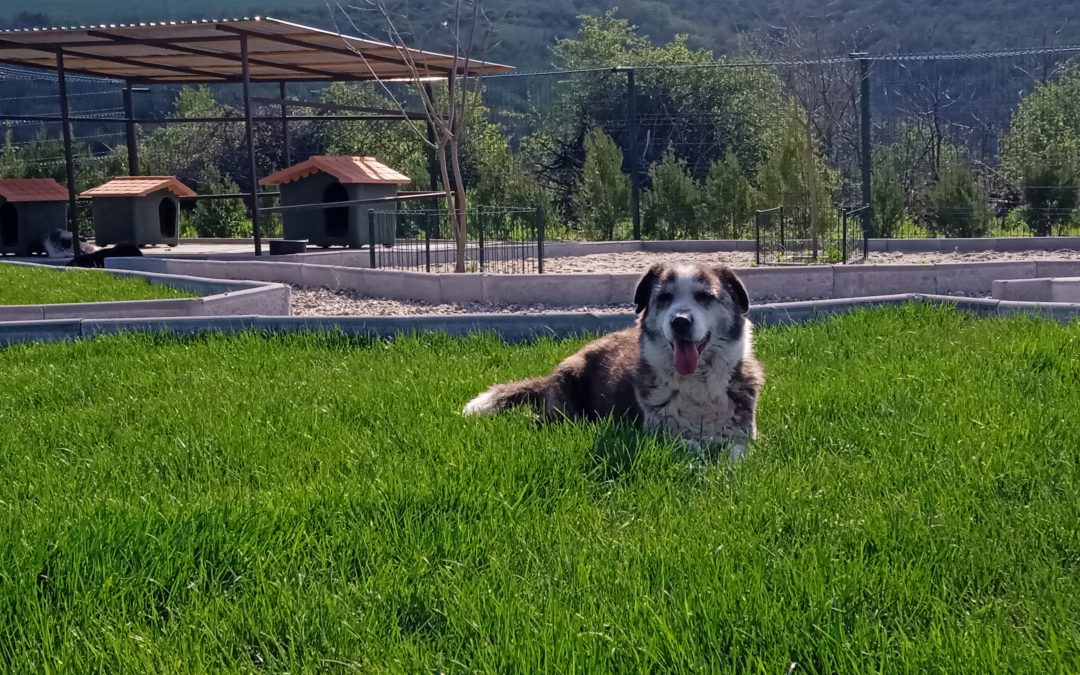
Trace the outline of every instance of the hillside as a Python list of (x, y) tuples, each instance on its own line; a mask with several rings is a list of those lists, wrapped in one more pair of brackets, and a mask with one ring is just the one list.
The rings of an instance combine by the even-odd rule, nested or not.
[[(873, 51), (949, 51), (1006, 47), (1074, 44), (1080, 41), (1080, 3), (1051, 0), (1028, 0), (1024, 2), (961, 0), (944, 3), (934, 0), (735, 0), (707, 3), (694, 0), (547, 0), (538, 3), (523, 0), (488, 0), (485, 6), (498, 31), (499, 42), (490, 57), (528, 70), (551, 66), (550, 46), (556, 38), (570, 35), (576, 30), (578, 14), (596, 14), (617, 6), (620, 14), (639, 26), (642, 33), (661, 43), (679, 32), (689, 35), (693, 46), (710, 48), (718, 53), (737, 53), (740, 35), (792, 26), (817, 34), (821, 52), (840, 53), (856, 47)], [(91, 4), (82, 0), (16, 0), (0, 9), (0, 26), (11, 27), (266, 15), (332, 28), (328, 3), (318, 0), (186, 0), (158, 7), (151, 13), (126, 0), (100, 0)], [(442, 38), (435, 28), (443, 17), (441, 0), (419, 0), (409, 3), (410, 14), (417, 18), (418, 43), (437, 49)], [(373, 14), (352, 13), (358, 24), (377, 35), (383, 26)]]

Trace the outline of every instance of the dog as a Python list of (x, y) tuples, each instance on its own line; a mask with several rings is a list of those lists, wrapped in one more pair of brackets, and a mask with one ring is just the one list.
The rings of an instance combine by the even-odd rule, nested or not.
[(92, 268), (105, 268), (105, 258), (116, 257), (140, 257), (143, 255), (141, 250), (138, 246), (128, 243), (122, 243), (110, 247), (98, 249), (91, 253), (86, 253), (76, 256), (66, 264), (69, 267)]
[[(49, 258), (69, 258), (75, 256), (72, 233), (68, 230), (56, 229), (43, 239), (42, 247)], [(79, 254), (90, 254), (98, 249), (80, 236), (79, 241)]]
[(649, 432), (664, 432), (681, 439), (696, 450), (726, 446), (733, 461), (745, 454), (750, 442), (757, 437), (756, 409), (765, 374), (753, 351), (753, 327), (749, 319), (749, 298), (744, 284), (728, 267), (697, 264), (655, 265), (649, 268), (637, 285), (634, 301), (638, 318), (633, 327), (602, 336), (562, 362), (547, 376), (494, 386), (467, 403), (464, 415), (492, 415), (519, 405), (532, 406), (545, 419), (599, 419), (611, 416), (628, 421)]

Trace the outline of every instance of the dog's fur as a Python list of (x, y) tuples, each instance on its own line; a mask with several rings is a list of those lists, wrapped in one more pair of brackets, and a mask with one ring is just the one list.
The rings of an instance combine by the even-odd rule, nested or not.
[(75, 257), (67, 263), (67, 267), (96, 268), (105, 268), (105, 258), (116, 257), (140, 257), (143, 255), (140, 248), (134, 244), (122, 243), (110, 247), (99, 249), (91, 253), (83, 254)]
[[(639, 319), (633, 327), (607, 335), (591, 343), (561, 363), (549, 376), (495, 386), (469, 402), (463, 413), (470, 415), (493, 414), (517, 405), (529, 405), (539, 410), (545, 418), (595, 419), (610, 416), (626, 419), (645, 429), (670, 433), (697, 447), (728, 445), (732, 460), (740, 457), (756, 434), (756, 405), (765, 374), (753, 354), (752, 325), (748, 318), (749, 300), (745, 287), (733, 271), (723, 266), (656, 264), (649, 269), (636, 287), (635, 302)], [(692, 356), (691, 346), (697, 350), (698, 357)]]
[(111, 247), (99, 248), (79, 236), (79, 254), (74, 253), (72, 244), (73, 238), (71, 232), (60, 229), (52, 231), (44, 240), (42, 245), (49, 258), (71, 258), (66, 266), (70, 267), (91, 268), (105, 268), (105, 258), (116, 257), (142, 257), (141, 248), (133, 244), (125, 243), (118, 244)]
[[(43, 239), (42, 246), (49, 258), (70, 258), (75, 256), (72, 233), (68, 230), (56, 229)], [(79, 254), (83, 255), (92, 253), (97, 250), (97, 247), (89, 243), (83, 238), (79, 236)]]

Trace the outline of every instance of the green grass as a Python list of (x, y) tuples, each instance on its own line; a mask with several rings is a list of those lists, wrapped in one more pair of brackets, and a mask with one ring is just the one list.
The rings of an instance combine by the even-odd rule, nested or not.
[(806, 672), (1080, 672), (1080, 327), (1022, 318), (974, 320), (944, 309), (915, 306), (862, 313), (805, 327), (761, 330), (758, 345), (769, 374), (759, 417), (763, 438), (745, 462), (700, 465), (673, 444), (603, 424), (557, 424), (538, 430), (522, 412), (489, 421), (458, 416), (465, 400), (493, 381), (543, 372), (579, 343), (551, 341), (510, 348), (491, 338), (420, 337), (373, 345), (328, 335), (215, 337), (185, 341), (142, 336), (8, 348), (0, 352), (0, 665), (5, 672), (686, 672)]
[(18, 305), (162, 299), (194, 297), (198, 295), (160, 284), (152, 284), (143, 279), (127, 277), (118, 277), (100, 270), (73, 269), (61, 270), (5, 264), (0, 264), (0, 305)]

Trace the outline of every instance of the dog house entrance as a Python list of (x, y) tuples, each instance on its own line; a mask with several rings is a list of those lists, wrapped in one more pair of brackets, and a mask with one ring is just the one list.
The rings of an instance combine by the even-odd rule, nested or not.
[(162, 199), (159, 205), (159, 225), (161, 237), (168, 239), (176, 237), (178, 225), (178, 211), (176, 203), (172, 198), (167, 197)]
[[(327, 238), (344, 238), (348, 236), (349, 207), (341, 207), (324, 209), (326, 233)], [(348, 201), (349, 197), (347, 189), (342, 184), (335, 182), (327, 186), (322, 194), (324, 203)]]
[(13, 204), (6, 202), (0, 205), (0, 245), (7, 246), (13, 246), (17, 244), (19, 236), (18, 210)]

